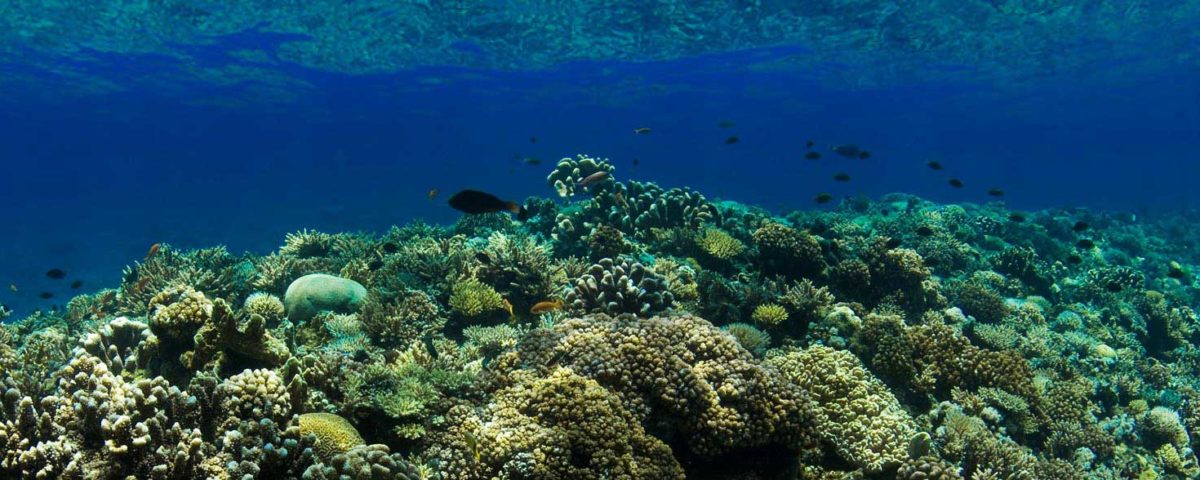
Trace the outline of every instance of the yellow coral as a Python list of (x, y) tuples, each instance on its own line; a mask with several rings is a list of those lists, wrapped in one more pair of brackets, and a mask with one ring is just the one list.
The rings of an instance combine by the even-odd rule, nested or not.
[(453, 311), (465, 317), (471, 318), (479, 317), (491, 312), (504, 308), (504, 300), (494, 288), (474, 278), (468, 278), (457, 283), (454, 287), (448, 303)]
[(281, 300), (276, 296), (268, 293), (261, 292), (257, 292), (247, 297), (243, 305), (244, 311), (249, 314), (253, 314), (261, 316), (269, 322), (275, 322), (281, 319), (285, 312), (285, 307)]
[(715, 228), (708, 228), (697, 239), (697, 243), (706, 253), (719, 260), (729, 260), (738, 256), (744, 251), (745, 247), (742, 242), (722, 230)]
[(768, 303), (757, 306), (751, 316), (754, 321), (769, 328), (774, 327), (779, 325), (788, 319), (788, 311), (784, 307), (777, 304)]
[(355, 428), (343, 417), (330, 413), (307, 413), (299, 416), (299, 427), (302, 435), (314, 434), (317, 438), (315, 449), (318, 456), (323, 459), (329, 460), (335, 455), (343, 453), (354, 447), (366, 444)]

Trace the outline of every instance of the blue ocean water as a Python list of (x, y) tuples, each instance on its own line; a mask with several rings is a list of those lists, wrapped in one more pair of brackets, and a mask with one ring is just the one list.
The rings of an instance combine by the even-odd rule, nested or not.
[[(1018, 2), (970, 0), (898, 6), (888, 2), (705, 2), (689, 6), (635, 2), (618, 9), (491, 2), (396, 7), (370, 2), (318, 2), (294, 11), (260, 2), (167, 4), (140, 10), (118, 1), (14, 6), (0, 10), (7, 33), (0, 37), (0, 280), (17, 288), (0, 290), (0, 301), (22, 313), (66, 301), (69, 287), (42, 275), (49, 268), (61, 268), (90, 288), (116, 286), (121, 267), (141, 258), (158, 241), (185, 248), (224, 244), (234, 251), (266, 252), (278, 246), (284, 233), (303, 229), (379, 231), (415, 218), (445, 223), (458, 217), (443, 201), (449, 193), (472, 186), (510, 198), (551, 195), (544, 176), (557, 159), (584, 153), (613, 160), (619, 177), (685, 187), (779, 211), (820, 208), (811, 198), (824, 190), (838, 197), (905, 192), (944, 202), (987, 202), (987, 188), (1003, 188), (1011, 208), (1087, 207), (1128, 211), (1195, 208), (1200, 201), (1194, 182), (1200, 174), (1200, 2)], [(850, 142), (873, 153), (867, 160), (840, 159), (828, 148)], [(809, 139), (826, 155), (819, 163), (802, 159)], [(853, 176), (850, 183), (834, 183), (830, 177), (841, 170)], [(923, 165), (934, 158), (947, 168), (933, 173)], [(949, 177), (961, 178), (965, 189), (947, 187)]]

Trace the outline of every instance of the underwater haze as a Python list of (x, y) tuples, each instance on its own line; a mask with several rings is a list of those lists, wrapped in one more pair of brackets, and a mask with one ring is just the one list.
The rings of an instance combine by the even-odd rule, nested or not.
[(0, 4), (0, 399), (0, 478), (521, 478), (943, 478), (1200, 478), (1190, 437), (1200, 434), (1200, 281), (1200, 188), (1200, 1), (1030, 0), (869, 1), (865, 0), (652, 2), (59, 0)]

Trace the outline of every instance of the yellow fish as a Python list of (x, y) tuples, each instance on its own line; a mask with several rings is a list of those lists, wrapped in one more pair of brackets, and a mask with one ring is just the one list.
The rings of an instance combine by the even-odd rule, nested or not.
[(502, 299), (503, 303), (503, 307), (508, 314), (511, 319), (514, 315), (513, 305), (508, 301), (510, 300), (506, 299)]
[(562, 300), (548, 300), (546, 301), (539, 302), (532, 307), (530, 311), (533, 314), (540, 314), (561, 309), (564, 304)]

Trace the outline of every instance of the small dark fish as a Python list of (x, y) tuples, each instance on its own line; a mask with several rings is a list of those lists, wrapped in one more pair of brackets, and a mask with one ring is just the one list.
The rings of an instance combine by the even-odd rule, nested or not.
[(867, 151), (862, 151), (858, 154), (858, 158), (864, 160), (870, 158), (871, 154)]
[(849, 182), (851, 179), (850, 175), (844, 172), (839, 172), (834, 175), (833, 178), (835, 181), (842, 182)]
[(54, 293), (50, 292), (43, 292), (39, 293), (39, 298), (44, 299), (50, 299), (54, 297)]
[(805, 153), (804, 158), (810, 160), (816, 160), (821, 158), (821, 154), (818, 152), (814, 151), (810, 151)]
[(806, 143), (806, 148), (809, 149), (813, 148), (815, 145), (814, 141), (810, 140), (807, 140)]
[(640, 127), (635, 129), (634, 128), (634, 133), (639, 135), (643, 135), (647, 134), (651, 132), (651, 129), (648, 127)]
[(922, 237), (928, 237), (933, 235), (934, 231), (928, 226), (922, 225), (917, 228), (916, 231), (917, 234)]
[(489, 254), (481, 251), (476, 254), (475, 257), (479, 262), (486, 265), (491, 263), (491, 259)]
[(579, 187), (586, 187), (594, 183), (597, 183), (609, 178), (610, 174), (606, 171), (599, 171), (589, 175), (577, 183)]
[(730, 128), (734, 126), (734, 122), (727, 120), (723, 120), (718, 123), (718, 127), (723, 128)]
[(468, 189), (456, 193), (448, 200), (448, 204), (455, 209), (468, 214), (478, 214), (508, 211), (517, 215), (517, 219), (522, 221), (528, 218), (527, 210), (523, 206), (511, 201), (506, 201), (486, 192)]
[(1077, 241), (1075, 246), (1081, 249), (1088, 250), (1095, 248), (1095, 243), (1093, 240), (1084, 238)]
[(1075, 254), (1071, 254), (1067, 259), (1068, 263), (1075, 265), (1077, 265), (1081, 264), (1084, 260), (1080, 256)]
[(1002, 189), (996, 188), (992, 188), (987, 191), (987, 195), (994, 197), (1003, 197), (1005, 193)]
[(830, 202), (833, 198), (831, 194), (827, 193), (819, 193), (814, 199), (816, 203), (821, 204), (825, 204)]
[(525, 165), (536, 166), (541, 164), (542, 160), (538, 158), (534, 157), (525, 157), (522, 161)]
[(531, 136), (530, 138), (529, 136), (529, 142), (532, 143), (537, 143), (538, 139), (539, 138), (535, 136)]
[(1169, 265), (1167, 276), (1174, 279), (1182, 279), (1186, 277), (1186, 273), (1180, 264), (1172, 260)]
[(726, 139), (724, 143), (728, 145), (733, 144), (739, 143), (740, 139), (736, 136), (731, 136)]
[(157, 255), (161, 249), (161, 243), (156, 243), (151, 245), (143, 261), (148, 261)]
[(368, 265), (368, 269), (373, 272), (379, 270), (384, 266), (384, 261), (377, 259), (372, 261)]
[(832, 148), (834, 152), (844, 157), (849, 158), (857, 158), (861, 152), (861, 150), (858, 146), (851, 144), (844, 144), (842, 145), (838, 145)]
[(902, 241), (898, 238), (888, 238), (884, 246), (889, 249), (894, 249), (899, 247), (902, 245)]
[(382, 249), (385, 253), (389, 254), (393, 254), (398, 251), (398, 247), (395, 243), (387, 242), (382, 245)]
[(1026, 217), (1022, 214), (1018, 213), (1011, 213), (1007, 216), (1009, 220), (1015, 223), (1021, 223), (1026, 221)]
[(641, 165), (640, 164), (640, 159), (636, 158), (635, 157), (632, 161), (632, 165), (635, 166)]
[(937, 171), (944, 169), (943, 165), (936, 161), (929, 161), (925, 164), (931, 169)]
[(963, 188), (964, 185), (962, 181), (956, 178), (952, 178), (948, 180), (948, 184), (953, 187), (956, 188)]
[(81, 280), (75, 280), (70, 284), (70, 288), (76, 290), (81, 288), (84, 284), (85, 283)]
[(1083, 221), (1078, 221), (1072, 226), (1072, 230), (1076, 232), (1081, 232), (1086, 230), (1091, 227), (1089, 224)]
[(54, 268), (49, 270), (44, 274), (49, 278), (56, 280), (60, 280), (66, 277), (66, 273), (63, 269)]

